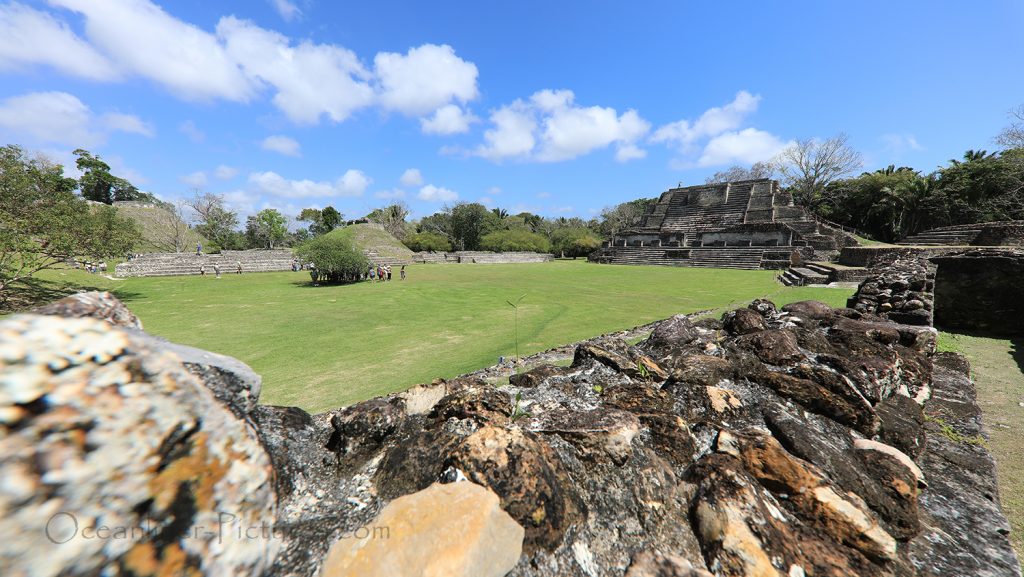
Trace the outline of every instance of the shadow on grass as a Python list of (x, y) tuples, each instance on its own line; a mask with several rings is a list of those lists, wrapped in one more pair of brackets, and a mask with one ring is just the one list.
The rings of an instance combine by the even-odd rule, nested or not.
[[(0, 302), (0, 314), (8, 314), (26, 311), (79, 292), (88, 291), (103, 291), (107, 288), (74, 283), (30, 278), (18, 282), (9, 291), (4, 300)], [(122, 301), (127, 302), (141, 295), (130, 291), (113, 290), (109, 291)]]
[(1024, 337), (1016, 337), (1010, 339), (1011, 347), (1011, 356), (1017, 364), (1021, 372), (1024, 373)]

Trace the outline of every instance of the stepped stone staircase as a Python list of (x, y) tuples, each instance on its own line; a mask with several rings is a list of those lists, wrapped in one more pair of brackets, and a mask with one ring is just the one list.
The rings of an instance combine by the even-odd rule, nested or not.
[(200, 274), (200, 268), (204, 267), (207, 274), (214, 274), (214, 265), (220, 266), (221, 274), (235, 274), (238, 262), (242, 264), (243, 273), (291, 271), (294, 256), (290, 249), (270, 250), (224, 251), (219, 254), (169, 253), (148, 253), (129, 261), (119, 264), (115, 268), (115, 274), (119, 277), (195, 275)]
[(868, 277), (869, 269), (862, 267), (853, 267), (824, 262), (807, 262), (798, 266), (790, 267), (778, 277), (779, 281), (788, 286), (802, 286), (812, 284), (828, 284), (834, 282), (858, 282)]
[(982, 227), (969, 225), (931, 229), (905, 238), (897, 244), (903, 245), (960, 246), (971, 245), (982, 231)]

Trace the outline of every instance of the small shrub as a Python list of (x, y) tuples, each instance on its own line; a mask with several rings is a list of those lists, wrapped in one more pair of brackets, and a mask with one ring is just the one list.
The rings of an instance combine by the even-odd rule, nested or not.
[(441, 252), (451, 251), (452, 247), (451, 242), (444, 236), (438, 233), (426, 232), (407, 235), (403, 242), (409, 249), (418, 252), (428, 251)]

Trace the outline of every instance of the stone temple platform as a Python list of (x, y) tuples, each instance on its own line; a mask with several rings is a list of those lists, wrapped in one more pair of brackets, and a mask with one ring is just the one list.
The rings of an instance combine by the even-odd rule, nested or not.
[(751, 269), (785, 269), (793, 263), (814, 259), (827, 260), (836, 255), (841, 248), (858, 243), (855, 238), (834, 225), (817, 219), (802, 207), (795, 206), (791, 195), (781, 190), (777, 180), (759, 179), (670, 189), (662, 194), (657, 203), (650, 207), (636, 227), (621, 231), (603, 243), (602, 248), (590, 255), (590, 260), (603, 263)]

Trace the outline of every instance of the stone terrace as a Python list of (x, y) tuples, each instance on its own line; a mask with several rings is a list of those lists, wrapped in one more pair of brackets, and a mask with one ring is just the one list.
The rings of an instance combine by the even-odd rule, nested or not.
[(553, 260), (553, 255), (545, 253), (523, 252), (501, 252), (475, 251), (458, 251), (454, 252), (421, 252), (414, 255), (414, 263), (459, 263), (466, 264), (470, 263), (481, 264), (506, 264), (525, 263), (548, 262)]
[(192, 275), (200, 275), (200, 267), (205, 266), (206, 274), (214, 274), (214, 265), (220, 266), (222, 274), (235, 273), (237, 265), (240, 261), (244, 273), (290, 271), (294, 257), (291, 249), (269, 250), (224, 251), (219, 254), (169, 253), (146, 253), (135, 259), (119, 264), (115, 268), (115, 274), (119, 277)]
[[(636, 227), (616, 234), (591, 256), (592, 261), (614, 264), (643, 264), (751, 269), (764, 268), (786, 268), (789, 255), (798, 251), (802, 258), (831, 258), (841, 247), (857, 243), (850, 235), (816, 219), (801, 207), (795, 206), (791, 195), (781, 190), (776, 180), (760, 179), (672, 189), (662, 194), (657, 203), (650, 207)], [(787, 253), (781, 259), (777, 253)]]

